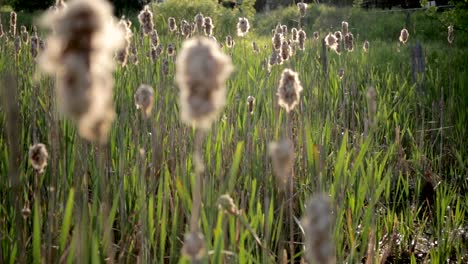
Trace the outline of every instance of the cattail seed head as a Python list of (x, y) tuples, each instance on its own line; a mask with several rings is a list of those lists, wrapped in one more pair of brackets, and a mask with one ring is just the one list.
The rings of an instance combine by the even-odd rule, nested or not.
[(29, 159), (34, 170), (41, 174), (43, 173), (45, 168), (47, 165), (48, 153), (45, 145), (41, 143), (37, 143), (39, 144), (35, 144), (29, 148)]
[(162, 45), (159, 45), (156, 47), (152, 45), (151, 44), (150, 57), (153, 62), (158, 60), (160, 55), (160, 51), (158, 50), (162, 49), (159, 47)]
[(454, 30), (453, 25), (449, 25), (451, 26), (448, 26), (448, 34), (447, 39), (450, 45), (451, 44), (452, 44), (454, 40)]
[(300, 93), (302, 92), (303, 88), (299, 80), (297, 73), (289, 69), (284, 69), (281, 76), (280, 82), (278, 88), (277, 94), (279, 98), (278, 101), (279, 106), (284, 108), (288, 113), (295, 108), (298, 104), (300, 100)]
[(286, 38), (288, 35), (288, 29), (287, 25), (282, 25), (281, 27), (283, 36)]
[(407, 29), (405, 28), (403, 28), (400, 33), (399, 40), (401, 43), (406, 44), (406, 41), (407, 43), (409, 37), (409, 33)]
[(354, 37), (353, 35), (350, 31), (346, 36), (345, 34), (345, 39), (344, 41), (346, 50), (349, 52), (352, 52), (354, 49), (354, 44), (353, 46), (354, 41), (353, 43)]
[(19, 53), (21, 50), (21, 40), (20, 36), (17, 35), (14, 40), (14, 42), (15, 54), (19, 54)]
[(235, 43), (232, 37), (230, 36), (232, 35), (228, 35), (227, 37), (226, 35), (226, 46), (229, 48), (234, 48), (232, 47), (236, 44)]
[(292, 53), (291, 48), (287, 40), (283, 40), (280, 51), (281, 56), (283, 61), (286, 61), (291, 57)]
[(363, 45), (363, 49), (365, 53), (366, 51), (366, 54), (369, 50), (369, 41), (366, 40)]
[(274, 33), (274, 34), (279, 33), (279, 34), (283, 34), (283, 32), (282, 25), (279, 23), (278, 23), (275, 28)]
[(3, 29), (3, 25), (0, 21), (0, 38), (4, 38), (3, 37), (5, 34)]
[(344, 76), (344, 68), (340, 68), (338, 72), (338, 76), (340, 80), (342, 80)]
[(151, 10), (149, 5), (145, 5), (143, 9), (139, 14), (138, 17), (141, 27), (143, 31), (144, 35), (146, 35), (150, 34), (153, 30), (154, 29), (153, 14)]
[(148, 85), (144, 84), (141, 84), (138, 88), (134, 95), (134, 99), (136, 107), (136, 108), (141, 110), (145, 118), (147, 118), (150, 116), (154, 103), (154, 91), (152, 87)]
[(338, 44), (337, 39), (333, 33), (332, 35), (331, 31), (325, 38), (326, 45), (331, 49), (335, 51), (337, 50)]
[(300, 13), (300, 17), (305, 17), (306, 14), (307, 4), (302, 2), (301, 2), (297, 3), (297, 5)]
[(29, 205), (25, 204), (25, 205), (21, 211), (21, 213), (23, 217), (25, 220), (31, 215), (31, 211), (29, 207)]
[(192, 28), (190, 24), (186, 20), (182, 20), (181, 25), (181, 32), (184, 37), (185, 35), (185, 38), (190, 38), (192, 34)]
[(196, 28), (198, 32), (202, 32), (204, 27), (204, 20), (205, 22), (203, 15), (200, 13), (198, 13), (195, 17)]
[(154, 46), (158, 46), (160, 41), (159, 40), (159, 36), (155, 28), (154, 30), (152, 30), (150, 34), (148, 35), (150, 35), (151, 43)]
[(175, 44), (171, 43), (169, 43), (167, 47), (167, 55), (171, 57), (174, 57), (176, 54), (176, 49)]
[(318, 40), (319, 38), (319, 32), (317, 31), (316, 30), (313, 34), (315, 40)]
[(298, 42), (298, 32), (296, 28), (292, 28), (291, 31), (292, 38), (290, 39), (294, 42)]
[(346, 36), (348, 33), (349, 32), (348, 27), (349, 26), (348, 22), (342, 21), (342, 27), (341, 31), (342, 35)]
[(272, 160), (273, 171), (274, 173), (277, 185), (283, 191), (285, 191), (288, 184), (288, 180), (292, 177), (292, 172), (295, 160), (294, 146), (292, 141), (289, 139), (284, 139), (277, 142), (271, 142), (269, 145), (269, 154)]
[(305, 214), (301, 220), (301, 224), (305, 232), (305, 248), (306, 256), (310, 263), (336, 264), (332, 229), (333, 221), (330, 197), (325, 194), (315, 194), (307, 205)]
[(248, 113), (252, 115), (254, 110), (255, 98), (252, 96), (248, 96), (247, 101), (247, 107)]
[(130, 54), (128, 60), (131, 64), (136, 65), (138, 65), (139, 61), (138, 62), (137, 49), (135, 43), (131, 43), (130, 50)]
[(250, 28), (249, 22), (247, 18), (245, 17), (240, 17), (237, 24), (237, 35), (240, 37), (244, 37), (248, 32)]
[(28, 44), (29, 40), (29, 34), (25, 26), (21, 26), (21, 35), (22, 41), (24, 44)]
[(341, 31), (336, 31), (334, 34), (338, 42), (342, 40), (342, 36)]
[[(61, 12), (47, 12), (43, 19), (43, 24), (56, 32), (47, 39), (47, 47), (41, 55), (39, 63), (42, 70), (49, 74), (57, 76), (57, 96), (61, 109), (78, 124), (79, 134), (89, 140), (104, 143), (114, 117), (112, 87), (113, 89), (113, 78), (112, 73), (114, 66), (113, 54), (124, 45), (124, 34), (113, 20), (111, 4), (103, 0), (73, 0), (68, 3), (68, 7)], [(41, 49), (41, 39), (38, 45)]]
[(14, 37), (15, 35), (16, 37), (16, 33), (17, 17), (17, 13), (13, 11), (11, 11), (10, 14), (10, 35)]
[(169, 17), (168, 19), (168, 23), (169, 31), (172, 32), (176, 31), (177, 30), (177, 26), (176, 21), (174, 17)]
[(202, 234), (197, 232), (191, 232), (184, 235), (184, 244), (182, 248), (182, 254), (191, 258), (192, 261), (194, 261), (202, 259), (205, 255), (205, 243), (204, 238)]
[(205, 35), (208, 36), (212, 36), (213, 32), (214, 24), (213, 26), (212, 18), (210, 17), (205, 17), (204, 20), (204, 27)]
[(298, 33), (299, 49), (303, 51), (305, 49), (305, 45), (306, 39), (307, 38), (306, 33), (305, 31), (301, 29)]
[(236, 215), (240, 213), (239, 212), (233, 200), (228, 194), (224, 194), (219, 197), (217, 202), (218, 206), (219, 209), (224, 211), (224, 212), (232, 215)]
[(38, 50), (39, 40), (37, 34), (37, 32), (34, 32), (31, 37), (31, 44), (30, 48), (31, 56), (34, 58), (36, 58), (38, 54)]
[(259, 53), (259, 51), (260, 51), (258, 46), (256, 42), (254, 41), (253, 40), (252, 45), (254, 53)]
[(163, 75), (166, 76), (169, 74), (169, 62), (167, 58), (163, 58), (161, 66), (161, 70)]
[(46, 44), (44, 40), (40, 39), (39, 40), (39, 51), (42, 52), (45, 50), (46, 46)]
[(277, 51), (281, 49), (281, 47), (283, 40), (283, 35), (280, 33), (275, 33), (272, 39), (273, 47)]
[(123, 18), (119, 21), (118, 26), (122, 32), (126, 32), (124, 34), (124, 45), (121, 49), (117, 51), (116, 58), (118, 63), (120, 63), (123, 67), (126, 66), (128, 59), (130, 48), (131, 43), (131, 39), (133, 34), (130, 28), (131, 24), (131, 22), (123, 17), (121, 17)]
[(176, 81), (180, 89), (181, 118), (183, 122), (190, 124), (203, 129), (208, 129), (213, 121), (217, 118), (219, 112), (225, 104), (225, 82), (233, 70), (233, 66), (230, 57), (222, 53), (218, 45), (213, 41), (203, 37), (199, 37), (185, 41), (180, 54), (177, 59), (176, 66)]

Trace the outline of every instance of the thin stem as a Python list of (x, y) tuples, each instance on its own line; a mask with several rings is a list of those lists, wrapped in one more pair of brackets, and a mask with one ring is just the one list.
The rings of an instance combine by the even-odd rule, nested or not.
[(204, 135), (204, 131), (196, 128), (195, 137), (195, 146), (193, 160), (195, 168), (195, 181), (193, 186), (192, 184), (192, 213), (190, 219), (190, 228), (191, 232), (197, 232), (199, 229), (198, 222), (200, 215), (201, 203), (202, 183), (203, 179), (204, 169), (202, 154), (202, 146)]

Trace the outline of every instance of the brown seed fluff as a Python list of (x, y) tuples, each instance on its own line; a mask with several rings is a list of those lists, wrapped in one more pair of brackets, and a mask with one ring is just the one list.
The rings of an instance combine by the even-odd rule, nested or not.
[(149, 85), (143, 84), (141, 84), (138, 88), (134, 95), (134, 99), (136, 107), (136, 108), (141, 110), (145, 118), (147, 118), (150, 116), (154, 103), (154, 92), (153, 88)]
[(173, 43), (169, 43), (167, 47), (167, 55), (171, 57), (174, 57), (176, 54), (176, 48), (174, 44)]
[(258, 46), (256, 42), (254, 40), (252, 43), (252, 46), (254, 53), (259, 53), (259, 51), (260, 51)]
[(34, 58), (36, 58), (38, 54), (38, 50), (39, 40), (37, 34), (37, 32), (33, 32), (32, 36), (31, 37), (31, 44), (30, 48), (31, 56)]
[(340, 68), (338, 72), (338, 76), (340, 80), (342, 80), (344, 76), (344, 72), (345, 74), (344, 69), (345, 68)]
[(326, 45), (331, 49), (335, 51), (337, 50), (338, 44), (337, 39), (334, 34), (330, 32), (325, 38)]
[(273, 48), (277, 51), (278, 51), (282, 48), (281, 47), (283, 41), (283, 37), (282, 33), (275, 33), (272, 39)]
[(38, 144), (35, 144), (29, 148), (29, 159), (34, 170), (41, 174), (42, 173), (43, 173), (45, 168), (47, 165), (48, 153), (45, 145), (41, 143), (36, 143)]
[(169, 17), (168, 19), (168, 23), (169, 31), (172, 32), (176, 31), (177, 30), (177, 26), (176, 21), (174, 17)]
[(366, 40), (363, 45), (363, 49), (365, 53), (366, 51), (366, 54), (369, 50), (369, 41)]
[(16, 37), (17, 21), (17, 13), (13, 11), (11, 11), (10, 14), (10, 35), (14, 37), (15, 35)]
[(298, 9), (299, 9), (300, 17), (305, 17), (306, 14), (307, 4), (302, 2), (298, 2), (300, 3), (297, 3)]
[(281, 26), (282, 30), (282, 33), (285, 38), (287, 38), (288, 34), (288, 29), (287, 25), (283, 25)]
[(29, 34), (25, 26), (21, 26), (21, 35), (22, 41), (24, 44), (28, 44), (29, 40)]
[(163, 58), (161, 66), (161, 71), (164, 76), (167, 76), (169, 73), (169, 62), (167, 58)]
[(291, 31), (291, 40), (294, 42), (298, 42), (298, 32), (296, 28), (292, 28)]
[(234, 201), (230, 195), (226, 194), (224, 194), (219, 197), (217, 201), (218, 207), (219, 209), (224, 211), (226, 213), (233, 215), (237, 215), (239, 212), (236, 205), (235, 205)]
[(285, 191), (288, 184), (288, 180), (292, 177), (292, 172), (294, 164), (295, 158), (294, 147), (293, 142), (289, 139), (284, 139), (277, 142), (271, 142), (269, 145), (269, 154), (272, 160), (273, 171), (277, 185), (281, 189), (279, 190)]
[(133, 36), (130, 26), (131, 26), (131, 22), (122, 17), (118, 24), (118, 26), (122, 32), (125, 32), (124, 42), (124, 46), (120, 49), (117, 52), (116, 56), (117, 62), (123, 66), (124, 67), (127, 65), (128, 57), (130, 49), (132, 34)]
[(290, 46), (287, 40), (283, 40), (281, 47), (280, 53), (283, 61), (287, 61), (291, 56), (292, 55), (292, 51)]
[(190, 124), (203, 129), (209, 129), (210, 125), (217, 117), (219, 112), (225, 104), (225, 95), (226, 93), (225, 82), (233, 70), (233, 66), (230, 57), (222, 53), (218, 45), (213, 41), (207, 38), (201, 37), (197, 37), (185, 41), (180, 54), (177, 59), (176, 66), (176, 81), (180, 89), (181, 118), (184, 123)]
[(337, 39), (338, 42), (342, 40), (342, 36), (341, 31), (336, 31), (334, 34)]
[(300, 100), (300, 93), (302, 92), (303, 88), (298, 78), (298, 74), (290, 69), (284, 69), (282, 73), (277, 93), (278, 97), (278, 102), (279, 106), (284, 108), (288, 113), (295, 108), (298, 104)]
[(342, 21), (342, 27), (341, 32), (343, 36), (346, 36), (347, 35), (349, 31), (348, 29), (349, 25), (348, 22)]
[(400, 33), (399, 40), (401, 43), (406, 44), (408, 40), (409, 36), (409, 33), (407, 29), (405, 28), (403, 28)]
[(448, 26), (448, 34), (447, 39), (450, 45), (451, 44), (452, 44), (454, 40), (454, 30), (453, 25), (449, 25), (451, 26)]
[(350, 32), (346, 35), (345, 36), (345, 42), (344, 40), (346, 50), (349, 52), (352, 52), (354, 49), (354, 45), (352, 44), (354, 44), (353, 40), (354, 42), (354, 37), (352, 33)]
[(213, 32), (214, 24), (213, 26), (212, 18), (210, 17), (205, 17), (204, 20), (204, 31), (206, 36), (212, 36)]
[(3, 25), (0, 20), (0, 38), (2, 38), (5, 34), (3, 29)]
[(310, 263), (336, 264), (332, 227), (333, 223), (331, 204), (330, 198), (325, 194), (315, 194), (308, 203), (305, 214), (301, 220), (301, 224), (305, 232), (305, 248), (306, 256)]
[(200, 33), (203, 31), (204, 25), (204, 20), (205, 22), (203, 15), (200, 13), (198, 13), (195, 17), (196, 30)]
[(319, 33), (320, 32), (316, 31), (312, 34), (314, 35), (314, 39), (317, 40), (319, 39)]
[(237, 28), (237, 35), (240, 37), (244, 37), (248, 32), (250, 28), (250, 25), (248, 20), (246, 17), (242, 17), (238, 19)]
[(14, 42), (15, 54), (19, 54), (19, 53), (21, 50), (21, 39), (19, 35), (17, 35), (14, 40)]
[(190, 24), (186, 20), (182, 20), (181, 25), (181, 31), (182, 35), (186, 38), (190, 38), (192, 34), (192, 28)]
[(303, 51), (305, 48), (305, 43), (307, 38), (306, 33), (303, 29), (299, 30), (298, 35), (299, 45), (299, 49)]
[(191, 260), (195, 262), (196, 261), (202, 259), (205, 255), (206, 253), (204, 236), (201, 233), (197, 232), (189, 232), (191, 233), (186, 233), (184, 236), (184, 243), (182, 249), (182, 254), (191, 258)]
[(113, 54), (124, 45), (123, 37), (124, 33), (117, 26), (112, 17), (112, 6), (105, 0), (73, 0), (68, 3), (68, 7), (61, 12), (47, 12), (43, 18), (43, 25), (51, 28), (56, 33), (49, 36), (47, 40), (47, 46), (40, 58), (40, 66), (43, 71), (52, 75), (56, 75), (57, 96), (61, 109), (78, 124), (79, 134), (86, 139), (102, 143), (106, 141), (108, 132), (115, 115), (113, 108), (112, 93), (113, 85), (112, 72), (114, 68)]
[(227, 37), (226, 35), (226, 45), (228, 48), (232, 48), (235, 44), (234, 40), (233, 39), (231, 36), (232, 35), (228, 35)]
[(247, 101), (247, 107), (248, 113), (252, 115), (254, 111), (255, 98), (252, 96), (248, 96)]
[(153, 14), (151, 10), (149, 5), (145, 5), (142, 11), (139, 13), (138, 17), (142, 30), (143, 28), (143, 33), (146, 35), (150, 34), (153, 30), (154, 29)]
[(159, 36), (155, 28), (154, 30), (152, 30), (150, 34), (151, 44), (154, 46), (158, 46), (160, 41), (159, 40)]

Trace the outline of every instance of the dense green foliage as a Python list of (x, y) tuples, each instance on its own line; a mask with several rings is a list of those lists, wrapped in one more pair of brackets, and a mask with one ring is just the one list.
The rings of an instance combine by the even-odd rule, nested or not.
[[(371, 257), (368, 263), (392, 263), (463, 263), (467, 260), (468, 204), (468, 128), (468, 54), (466, 33), (455, 29), (455, 43), (447, 44), (447, 27), (424, 13), (412, 13), (409, 22), (409, 41), (406, 45), (398, 44), (399, 31), (406, 23), (405, 14), (316, 6), (310, 6), (303, 25), (308, 37), (305, 51), (299, 51), (288, 61), (268, 72), (266, 62), (271, 53), (271, 30), (279, 23), (297, 26), (298, 12), (295, 7), (264, 14), (253, 14), (253, 1), (246, 1), (242, 14), (237, 10), (225, 10), (209, 1), (169, 0), (164, 4), (153, 4), (155, 24), (164, 47), (173, 42), (180, 51), (182, 40), (179, 35), (168, 34), (167, 17), (192, 21), (197, 12), (212, 16), (215, 26), (215, 37), (222, 41), (227, 34), (235, 35), (235, 23), (239, 15), (250, 17), (253, 27), (245, 39), (235, 37), (236, 44), (232, 50), (224, 46), (223, 51), (232, 56), (235, 72), (228, 82), (227, 105), (203, 142), (205, 173), (202, 196), (201, 227), (209, 254), (200, 262), (209, 263), (278, 263), (290, 237), (286, 223), (291, 216), (300, 219), (309, 198), (315, 193), (326, 192), (332, 198), (334, 223), (333, 238), (338, 263), (359, 263)], [(180, 253), (192, 206), (192, 187), (194, 183), (193, 155), (195, 130), (180, 123), (178, 90), (174, 83), (175, 65), (165, 52), (156, 62), (149, 59), (149, 40), (140, 41), (136, 30), (133, 40), (138, 50), (139, 63), (117, 68), (114, 77), (114, 99), (117, 115), (106, 146), (99, 146), (80, 139), (73, 123), (61, 115), (55, 101), (55, 79), (37, 74), (36, 63), (30, 53), (30, 44), (24, 44), (19, 54), (15, 55), (13, 42), (0, 39), (0, 222), (0, 263), (105, 263), (112, 255), (118, 263), (189, 263)], [(269, 143), (291, 135), (295, 148), (293, 211), (286, 210), (288, 202), (274, 178), (268, 151)], [(301, 95), (301, 104), (289, 115), (277, 106), (277, 86), (283, 68), (296, 70), (304, 89)], [(349, 21), (355, 39), (353, 52), (343, 52), (340, 56), (328, 49), (324, 55), (320, 41), (313, 40), (313, 31), (320, 31), (321, 39), (330, 31), (340, 30), (342, 20)], [(142, 82), (155, 87), (155, 107), (149, 119), (145, 120), (134, 105), (134, 92)], [(43, 175), (35, 174), (28, 160), (28, 148), (37, 141), (46, 144), (49, 151), (49, 163)], [(412, 78), (410, 53), (417, 41), (423, 45), (424, 73)], [(228, 215), (217, 207), (218, 196), (229, 193), (240, 210), (239, 216)], [(303, 234), (295, 223), (296, 261), (303, 256)], [(376, 115), (372, 116), (367, 92), (371, 86), (375, 88)], [(250, 94), (256, 98), (253, 116), (248, 113), (246, 100)], [(161, 66), (163, 57), (169, 59), (169, 75), (163, 75)], [(364, 40), (370, 41), (370, 50), (365, 54), (361, 48)], [(253, 53), (251, 41), (256, 41), (261, 49), (260, 53)], [(341, 81), (337, 74), (342, 67), (346, 73)], [(139, 27), (134, 13), (134, 31)], [(258, 246), (254, 233), (265, 248)], [(103, 185), (109, 196), (104, 197)]]

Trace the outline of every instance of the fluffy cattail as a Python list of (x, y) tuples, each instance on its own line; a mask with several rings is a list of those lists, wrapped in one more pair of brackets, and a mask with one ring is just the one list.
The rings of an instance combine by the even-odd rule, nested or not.
[(240, 17), (237, 24), (237, 35), (240, 37), (244, 37), (248, 32), (250, 28), (249, 22), (247, 18), (245, 17)]
[(205, 244), (204, 238), (202, 234), (197, 232), (191, 232), (184, 235), (184, 244), (182, 248), (182, 254), (188, 257), (193, 261), (191, 262), (196, 262), (204, 257), (206, 253)]
[(336, 31), (334, 34), (338, 42), (342, 40), (342, 36), (341, 31)]
[(283, 25), (281, 26), (282, 30), (282, 33), (284, 37), (287, 37), (288, 35), (288, 29), (287, 25)]
[(288, 42), (287, 40), (283, 40), (280, 51), (281, 56), (283, 61), (286, 61), (291, 57), (292, 53), (291, 47)]
[(186, 20), (182, 20), (181, 25), (181, 32), (184, 37), (185, 35), (185, 38), (190, 38), (192, 34), (192, 28), (190, 24)]
[(131, 22), (126, 20), (123, 16), (122, 18), (118, 24), (119, 27), (122, 32), (125, 32), (124, 43), (125, 41), (124, 47), (117, 51), (116, 58), (118, 62), (119, 63), (123, 66), (126, 66), (130, 49), (131, 42), (132, 32), (130, 28), (131, 24)]
[(277, 51), (281, 49), (281, 47), (283, 40), (283, 35), (280, 33), (275, 33), (272, 39), (273, 47)]
[(204, 31), (206, 36), (212, 36), (213, 32), (214, 25), (213, 24), (211, 17), (205, 17), (204, 20)]
[(303, 51), (305, 49), (305, 45), (306, 39), (307, 38), (306, 33), (305, 31), (301, 29), (298, 33), (299, 49)]
[[(114, 117), (112, 88), (113, 84), (112, 72), (114, 67), (113, 54), (124, 45), (123, 33), (112, 19), (112, 6), (105, 0), (73, 0), (68, 3), (68, 7), (61, 12), (47, 12), (43, 19), (43, 24), (56, 32), (47, 39), (47, 46), (40, 58), (40, 66), (42, 70), (57, 77), (56, 85), (59, 104), (63, 111), (78, 124), (80, 135), (88, 140), (104, 142)], [(41, 40), (38, 45), (41, 47)]]
[(153, 29), (149, 35), (150, 35), (151, 44), (154, 46), (158, 46), (160, 41), (159, 40), (159, 36), (155, 28), (154, 31)]
[(337, 39), (333, 33), (332, 35), (331, 31), (325, 38), (326, 45), (331, 49), (335, 51), (337, 50), (338, 44)]
[(21, 26), (21, 37), (24, 44), (28, 44), (29, 40), (29, 34), (25, 26)]
[(344, 76), (344, 68), (340, 68), (338, 72), (338, 76), (340, 80), (342, 80)]
[(13, 11), (11, 11), (10, 14), (10, 35), (14, 37), (16, 36), (16, 31), (17, 17), (17, 13)]
[(315, 40), (318, 40), (319, 38), (319, 32), (317, 31), (316, 30), (313, 34)]
[(403, 28), (400, 33), (399, 40), (401, 43), (406, 44), (406, 41), (407, 43), (409, 37), (409, 33), (407, 29), (405, 28)]
[(235, 44), (235, 43), (233, 39), (229, 34), (227, 37), (226, 35), (226, 45), (228, 48), (232, 48)]
[(292, 38), (290, 39), (294, 42), (298, 42), (298, 32), (296, 28), (292, 28), (291, 31)]
[(277, 51), (273, 51), (268, 60), (268, 72), (270, 72), (273, 65), (277, 64), (278, 62), (278, 57), (279, 57), (281, 56), (278, 56), (278, 52)]
[(363, 45), (363, 49), (365, 53), (366, 51), (366, 54), (369, 50), (369, 41), (366, 40)]
[(293, 168), (295, 159), (294, 147), (293, 142), (289, 139), (284, 139), (278, 142), (271, 142), (269, 145), (269, 154), (272, 160), (273, 171), (274, 173), (277, 185), (283, 192), (288, 184), (288, 180), (293, 176), (292, 173)]
[(175, 56), (176, 54), (176, 48), (174, 44), (173, 43), (169, 43), (167, 47), (167, 55), (171, 57)]
[(233, 70), (233, 66), (230, 57), (222, 53), (218, 45), (213, 41), (203, 37), (199, 37), (185, 41), (180, 54), (177, 59), (176, 72), (176, 81), (180, 89), (181, 118), (183, 122), (199, 127), (203, 129), (208, 129), (213, 121), (217, 118), (218, 113), (225, 104), (225, 82)]
[(167, 76), (169, 73), (169, 62), (167, 58), (163, 58), (161, 66), (161, 71), (164, 76)]
[(353, 41), (354, 39), (353, 35), (350, 31), (346, 36), (345, 34), (345, 39), (344, 41), (346, 50), (349, 52), (352, 52), (354, 49)]
[(279, 106), (283, 107), (287, 112), (289, 112), (294, 109), (295, 106), (298, 105), (300, 98), (300, 94), (303, 89), (298, 77), (297, 73), (289, 69), (284, 69), (282, 74), (278, 88), (277, 94), (279, 98), (278, 101)]
[(297, 5), (300, 13), (300, 17), (305, 17), (306, 14), (307, 4), (302, 2), (301, 2), (297, 3)]
[(248, 96), (247, 101), (247, 107), (248, 113), (252, 115), (254, 110), (255, 98), (252, 96)]
[(172, 32), (176, 31), (177, 30), (177, 26), (176, 21), (174, 17), (169, 17), (168, 19), (168, 23), (169, 31)]
[(448, 34), (447, 39), (450, 45), (451, 43), (452, 45), (454, 38), (454, 32), (453, 25), (449, 25), (451, 26), (448, 26)]
[(203, 31), (204, 25), (204, 20), (205, 22), (203, 15), (200, 13), (198, 13), (195, 17), (196, 29), (199, 33)]
[(14, 40), (14, 42), (15, 54), (19, 54), (19, 53), (21, 50), (21, 40), (20, 36), (16, 36)]
[(39, 173), (43, 173), (45, 168), (47, 165), (48, 153), (45, 145), (41, 143), (37, 143), (39, 144), (35, 144), (29, 148), (29, 159), (33, 168)]
[(342, 27), (341, 32), (343, 36), (346, 36), (347, 35), (349, 30), (348, 29), (348, 22), (342, 21)]
[(259, 51), (260, 51), (258, 46), (256, 42), (254, 41), (253, 40), (252, 45), (254, 53), (259, 53)]
[(275, 34), (283, 34), (283, 32), (282, 25), (279, 23), (278, 23), (275, 28), (274, 33)]
[(138, 17), (141, 27), (145, 36), (153, 32), (154, 26), (153, 18), (153, 14), (151, 10), (149, 5), (145, 5), (143, 10), (139, 13)]
[(158, 60), (160, 56), (161, 52), (161, 45), (159, 45), (156, 47), (152, 45), (151, 44), (150, 57), (153, 62)]
[(154, 91), (152, 87), (148, 85), (144, 84), (141, 84), (138, 88), (134, 95), (134, 99), (135, 103), (137, 109), (141, 110), (145, 118), (147, 118), (150, 116), (154, 103)]
[(138, 62), (137, 49), (135, 43), (132, 43), (130, 47), (130, 54), (128, 60), (131, 64), (136, 65), (138, 65), (139, 61)]
[(342, 50), (342, 46), (339, 42), (335, 50), (336, 54), (341, 55)]
[(217, 201), (218, 207), (219, 209), (224, 211), (224, 212), (232, 215), (236, 215), (239, 214), (239, 211), (236, 206), (233, 200), (228, 194), (224, 194), (219, 197)]
[(325, 194), (315, 194), (307, 205), (305, 214), (301, 220), (301, 224), (305, 233), (305, 248), (306, 256), (310, 263), (315, 263), (332, 264), (336, 263), (332, 229), (333, 221), (330, 197)]

